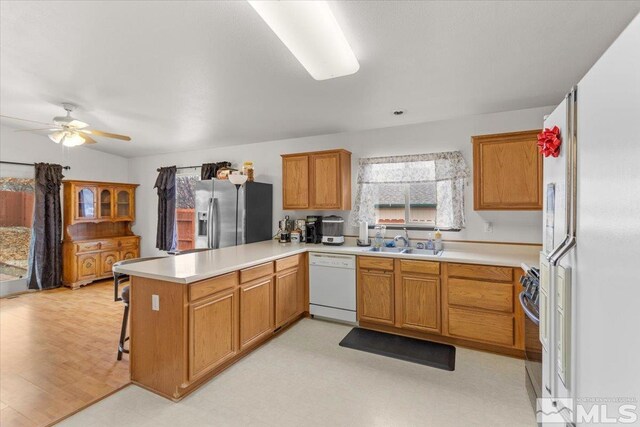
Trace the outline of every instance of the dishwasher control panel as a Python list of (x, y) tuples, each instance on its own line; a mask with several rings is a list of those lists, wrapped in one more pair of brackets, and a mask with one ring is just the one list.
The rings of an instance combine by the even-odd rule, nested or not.
[(309, 262), (310, 266), (319, 266), (337, 268), (355, 269), (356, 263), (355, 256), (351, 255), (325, 254), (323, 253), (310, 253)]

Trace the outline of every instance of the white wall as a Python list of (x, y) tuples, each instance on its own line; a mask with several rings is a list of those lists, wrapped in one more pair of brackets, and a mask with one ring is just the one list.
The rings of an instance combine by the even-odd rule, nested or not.
[[(66, 179), (91, 180), (101, 181), (128, 182), (129, 175), (127, 158), (101, 152), (94, 149), (83, 147), (68, 148), (54, 143), (45, 135), (40, 135), (27, 132), (16, 132), (12, 129), (5, 126), (0, 126), (0, 160), (30, 163), (39, 162), (55, 163), (71, 167), (71, 169), (62, 171)], [(3, 176), (18, 176), (22, 177), (33, 176), (33, 168), (12, 165), (0, 164), (0, 171)]]
[[(352, 152), (352, 192), (355, 200), (358, 158), (365, 157), (410, 154), (457, 150), (461, 151), (470, 168), (472, 164), (472, 152), (471, 135), (477, 135), (535, 129), (542, 126), (544, 115), (552, 111), (552, 107), (539, 108), (467, 117), (450, 120), (371, 130), (291, 139), (252, 144), (164, 154), (130, 159), (130, 181), (140, 184), (137, 194), (137, 221), (133, 231), (142, 236), (142, 254), (147, 257), (159, 252), (155, 249), (156, 213), (157, 197), (153, 188), (159, 166), (185, 166), (225, 160), (233, 162), (234, 166), (248, 160), (253, 161), (256, 171), (256, 181), (274, 183), (274, 232), (278, 221), (285, 213), (294, 218), (303, 218), (310, 212), (304, 211), (282, 211), (281, 174), (281, 154), (337, 148), (344, 148)], [(471, 177), (466, 188), (465, 203), (467, 227), (460, 232), (444, 232), (444, 239), (541, 243), (542, 212), (473, 212), (473, 183)], [(493, 233), (484, 233), (484, 224), (487, 220), (493, 222)], [(344, 233), (355, 235), (358, 231), (347, 226)], [(426, 232), (411, 232), (412, 237), (426, 236)], [(344, 217), (347, 225), (349, 212), (337, 212)]]

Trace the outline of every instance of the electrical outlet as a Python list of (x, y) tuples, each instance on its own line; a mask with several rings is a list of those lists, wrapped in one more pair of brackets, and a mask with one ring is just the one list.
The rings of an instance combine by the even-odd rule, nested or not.
[(155, 311), (159, 311), (159, 295), (152, 294), (152, 310)]
[(485, 222), (484, 227), (484, 231), (487, 233), (492, 233), (493, 231), (493, 226), (492, 222)]

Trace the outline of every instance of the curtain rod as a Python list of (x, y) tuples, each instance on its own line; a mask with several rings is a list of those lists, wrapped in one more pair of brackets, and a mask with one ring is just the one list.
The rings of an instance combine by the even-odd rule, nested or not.
[[(35, 166), (35, 164), (31, 163), (14, 162), (8, 161), (0, 161), (0, 163), (16, 165), (27, 166)], [(63, 166), (62, 168), (65, 170), (69, 170), (71, 169), (70, 166)]]
[[(202, 165), (198, 165), (196, 166), (192, 166), (176, 167), (177, 170), (181, 169), (185, 169), (200, 168), (201, 166)], [(162, 168), (157, 168), (157, 172), (159, 172), (161, 169)]]

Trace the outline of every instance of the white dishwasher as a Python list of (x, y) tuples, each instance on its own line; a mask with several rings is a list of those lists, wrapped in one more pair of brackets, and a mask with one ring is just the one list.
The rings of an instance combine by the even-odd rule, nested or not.
[(309, 256), (309, 289), (310, 315), (348, 322), (356, 323), (356, 257), (352, 255), (347, 255), (311, 252)]

